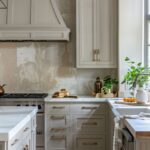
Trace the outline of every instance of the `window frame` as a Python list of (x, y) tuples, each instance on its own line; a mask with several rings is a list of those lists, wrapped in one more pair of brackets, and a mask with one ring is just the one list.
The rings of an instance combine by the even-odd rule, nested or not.
[(147, 67), (150, 67), (150, 66), (148, 66), (149, 62), (148, 64), (149, 57), (148, 59), (148, 48), (150, 45), (149, 43), (148, 45), (148, 41), (150, 37), (148, 37), (148, 21), (150, 21), (150, 13), (148, 16), (148, 8), (149, 10), (148, 5), (148, 0), (144, 0), (144, 65)]

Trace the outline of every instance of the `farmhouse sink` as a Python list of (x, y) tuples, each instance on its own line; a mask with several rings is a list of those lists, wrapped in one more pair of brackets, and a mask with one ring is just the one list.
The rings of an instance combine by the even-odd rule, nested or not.
[(117, 116), (131, 115), (137, 115), (141, 113), (142, 112), (146, 113), (150, 113), (150, 108), (136, 108), (138, 107), (134, 108), (133, 107), (131, 108), (115, 108), (113, 111), (116, 117)]

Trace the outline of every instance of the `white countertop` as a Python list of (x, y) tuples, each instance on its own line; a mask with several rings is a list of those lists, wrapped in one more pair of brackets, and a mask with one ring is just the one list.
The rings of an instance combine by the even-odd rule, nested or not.
[(137, 119), (125, 119), (125, 121), (124, 121), (127, 128), (129, 129), (131, 133), (134, 137), (135, 138), (150, 138), (150, 119), (145, 120)]
[(54, 102), (58, 103), (57, 102), (67, 103), (67, 102), (71, 103), (75, 103), (90, 102), (99, 102), (97, 103), (102, 102), (107, 102), (109, 100), (119, 100), (122, 98), (98, 98), (87, 96), (80, 96), (77, 98), (52, 98), (50, 94), (49, 96), (45, 98), (45, 102), (51, 103), (52, 102), (53, 103)]
[(37, 108), (35, 107), (24, 107), (8, 106), (0, 106), (0, 141), (7, 141), (14, 137), (18, 131), (20, 131), (21, 128), (37, 113)]

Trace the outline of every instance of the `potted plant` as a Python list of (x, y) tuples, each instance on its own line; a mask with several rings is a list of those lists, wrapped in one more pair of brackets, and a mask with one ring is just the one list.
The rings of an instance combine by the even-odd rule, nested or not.
[(131, 96), (134, 96), (135, 92), (133, 91), (135, 90), (133, 86), (134, 83), (137, 77), (136, 85), (137, 83), (138, 87), (138, 88), (143, 90), (144, 87), (149, 80), (149, 76), (140, 76), (137, 78), (138, 75), (144, 73), (146, 71), (148, 74), (149, 70), (146, 69), (148, 68), (143, 67), (141, 62), (136, 62), (129, 59), (131, 58), (126, 57), (125, 60), (129, 65), (128, 71), (124, 76), (124, 80), (123, 78), (122, 84), (126, 84), (129, 88)]
[(108, 76), (105, 76), (103, 80), (102, 95), (102, 97), (114, 97), (114, 93), (115, 95), (117, 93), (117, 89), (118, 81), (116, 78), (112, 78), (109, 74)]

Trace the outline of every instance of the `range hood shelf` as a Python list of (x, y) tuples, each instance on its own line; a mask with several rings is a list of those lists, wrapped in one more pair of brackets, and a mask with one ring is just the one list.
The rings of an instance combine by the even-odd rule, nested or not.
[(6, 9), (6, 13), (4, 13), (0, 9), (0, 39), (1, 41), (12, 40), (64, 40), (69, 40), (69, 36), (70, 30), (66, 25), (57, 7), (56, 8), (55, 0), (25, 0), (8, 0), (8, 9)]

